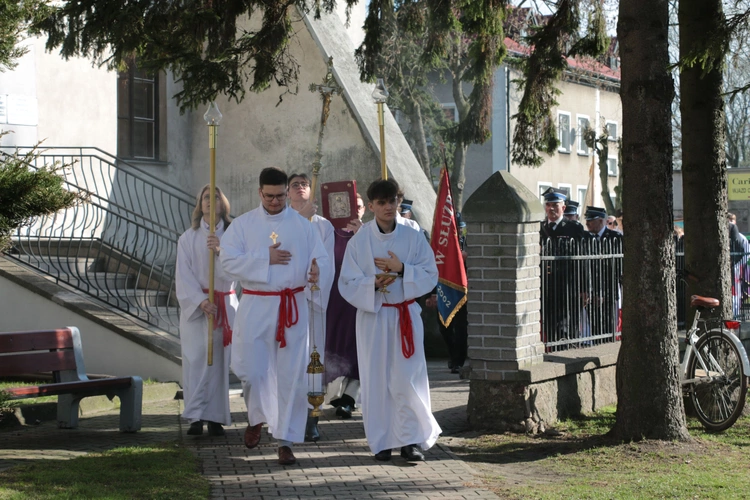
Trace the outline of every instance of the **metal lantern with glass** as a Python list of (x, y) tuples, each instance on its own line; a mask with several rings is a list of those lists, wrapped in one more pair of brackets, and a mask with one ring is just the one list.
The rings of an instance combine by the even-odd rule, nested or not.
[(307, 367), (308, 379), (308, 401), (313, 408), (310, 413), (310, 417), (319, 417), (321, 413), (320, 408), (324, 401), (325, 391), (324, 393), (322, 381), (325, 368), (320, 359), (320, 355), (317, 350), (317, 336), (322, 335), (323, 325), (323, 318), (322, 314), (315, 314), (315, 309), (313, 305), (316, 292), (320, 300), (321, 290), (317, 283), (312, 283), (310, 287), (311, 297), (309, 309), (311, 317), (311, 325), (309, 338), (310, 348), (310, 361)]

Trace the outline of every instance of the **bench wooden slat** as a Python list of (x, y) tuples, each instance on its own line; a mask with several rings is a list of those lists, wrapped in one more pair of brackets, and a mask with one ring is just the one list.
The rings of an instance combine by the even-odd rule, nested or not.
[(0, 352), (4, 353), (56, 349), (73, 348), (73, 339), (70, 329), (63, 329), (25, 332), (14, 332), (0, 333)]
[(45, 384), (37, 386), (28, 386), (5, 389), (11, 395), (11, 399), (21, 399), (29, 397), (35, 397), (55, 395), (75, 393), (79, 394), (89, 392), (101, 393), (103, 390), (130, 387), (132, 384), (132, 377), (118, 377), (83, 381), (66, 382), (51, 384)]
[(75, 354), (74, 350), (65, 350), (63, 351), (57, 351), (26, 353), (5, 355), (0, 356), (0, 376), (8, 376), (23, 373), (27, 374), (51, 372), (65, 370), (74, 370), (76, 366)]

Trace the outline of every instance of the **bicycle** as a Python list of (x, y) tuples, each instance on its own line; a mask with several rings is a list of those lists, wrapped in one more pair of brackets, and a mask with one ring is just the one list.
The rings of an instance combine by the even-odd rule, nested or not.
[(732, 426), (738, 418), (744, 408), (750, 370), (750, 364), (745, 350), (734, 331), (739, 331), (741, 322), (717, 318), (701, 319), (701, 312), (708, 308), (711, 312), (721, 304), (717, 299), (692, 295), (689, 305), (697, 310), (691, 327), (686, 333), (686, 347), (681, 364), (681, 383), (684, 396), (688, 396), (698, 419), (708, 431), (722, 431)]

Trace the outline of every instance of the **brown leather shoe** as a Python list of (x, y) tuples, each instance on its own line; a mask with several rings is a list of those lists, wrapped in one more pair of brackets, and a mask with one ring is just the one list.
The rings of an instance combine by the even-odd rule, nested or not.
[(260, 423), (254, 426), (248, 425), (244, 434), (244, 443), (247, 448), (251, 449), (257, 447), (261, 438), (261, 432), (263, 424), (264, 423)]
[(279, 458), (278, 463), (282, 465), (292, 465), (296, 463), (296, 458), (293, 453), (290, 447), (286, 446), (282, 446), (278, 448), (278, 454)]

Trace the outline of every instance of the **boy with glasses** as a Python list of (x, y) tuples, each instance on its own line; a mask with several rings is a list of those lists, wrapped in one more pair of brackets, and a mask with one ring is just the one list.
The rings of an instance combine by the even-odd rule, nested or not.
[[(268, 432), (278, 440), (279, 464), (288, 465), (296, 463), (291, 444), (304, 441), (307, 401), (306, 373), (308, 336), (308, 306), (303, 293), (307, 284), (317, 282), (321, 276), (330, 281), (328, 274), (332, 271), (327, 252), (313, 226), (295, 211), (286, 209), (287, 175), (275, 166), (263, 170), (259, 177), (261, 206), (234, 219), (221, 241), (220, 259), (225, 272), (240, 283), (243, 292), (234, 323), (234, 339), (231, 360), (231, 369), (241, 380), (248, 413), (248, 426), (244, 435), (244, 443), (249, 448), (255, 448), (260, 441), (263, 422), (268, 423)], [(317, 293), (313, 300), (319, 300)]]
[[(328, 220), (317, 214), (317, 206), (313, 204), (311, 196), (311, 184), (310, 179), (306, 173), (294, 173), (289, 176), (288, 182), (289, 186), (288, 195), (291, 208), (310, 221), (321, 239), (328, 255), (329, 262), (333, 262), (334, 242), (334, 227)], [(331, 290), (332, 280), (332, 274), (322, 277), (319, 283), (320, 291), (320, 303), (313, 302), (313, 313), (310, 318), (310, 335), (316, 334), (315, 342), (319, 349), (321, 363), (325, 364), (324, 348), (325, 344), (325, 325), (326, 311)], [(309, 408), (305, 433), (305, 441), (318, 441), (320, 437), (318, 426), (318, 417), (309, 416)], [(312, 300), (311, 293), (308, 287), (305, 291), (308, 300)]]

